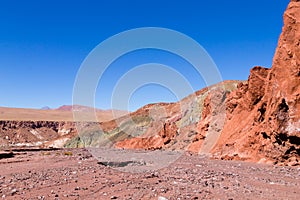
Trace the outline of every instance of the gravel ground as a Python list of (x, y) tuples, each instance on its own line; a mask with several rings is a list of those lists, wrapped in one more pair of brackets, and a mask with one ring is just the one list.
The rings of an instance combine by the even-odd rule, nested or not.
[[(6, 158), (0, 159), (0, 198), (7, 199), (156, 199), (161, 200), (170, 199), (300, 199), (300, 167), (283, 167), (261, 164), (233, 161), (212, 160), (203, 156), (184, 153), (177, 154), (173, 152), (145, 152), (149, 157), (141, 156), (141, 152), (120, 150), (95, 150), (91, 152), (85, 149), (63, 149), (50, 151), (33, 151), (17, 152), (13, 158)], [(169, 156), (173, 156), (170, 163), (162, 162)], [(161, 163), (156, 161), (161, 159)]]

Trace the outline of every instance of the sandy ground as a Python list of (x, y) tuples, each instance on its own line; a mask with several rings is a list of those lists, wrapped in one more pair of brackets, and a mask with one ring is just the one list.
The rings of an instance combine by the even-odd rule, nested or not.
[[(15, 152), (14, 158), (0, 158), (0, 198), (7, 199), (156, 199), (160, 200), (169, 199), (300, 199), (300, 167), (283, 167), (261, 164), (233, 161), (211, 160), (203, 156), (186, 153), (180, 154), (159, 151), (152, 153), (147, 157), (141, 156), (140, 152), (105, 150), (96, 150), (91, 153), (85, 149), (62, 149), (50, 151), (25, 151)], [(169, 155), (174, 156), (168, 164), (159, 165), (158, 159), (162, 161)]]

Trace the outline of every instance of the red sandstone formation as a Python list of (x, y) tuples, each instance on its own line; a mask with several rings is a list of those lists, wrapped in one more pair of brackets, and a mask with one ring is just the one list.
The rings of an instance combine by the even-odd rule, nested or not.
[(218, 142), (213, 151), (218, 158), (233, 159), (248, 159), (256, 161), (263, 160), (261, 161), (284, 162), (293, 165), (300, 163), (300, 1), (296, 0), (290, 2), (284, 16), (284, 25), (273, 61), (273, 65), (271, 69), (267, 69), (260, 67), (255, 67), (251, 70), (249, 78), (247, 83), (239, 85), (238, 90), (232, 93), (227, 101), (227, 114), (228, 119), (222, 133), (221, 138)]

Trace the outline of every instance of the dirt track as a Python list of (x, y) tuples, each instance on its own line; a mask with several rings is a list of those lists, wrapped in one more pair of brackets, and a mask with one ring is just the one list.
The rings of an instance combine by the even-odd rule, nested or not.
[[(192, 155), (185, 153), (179, 159), (169, 166), (158, 170), (152, 170), (141, 173), (131, 173), (122, 171), (123, 165), (116, 165), (114, 170), (104, 162), (96, 159), (85, 149), (68, 149), (64, 150), (46, 151), (17, 152), (13, 158), (5, 158), (0, 160), (0, 198), (7, 199), (158, 199), (163, 200), (164, 198), (169, 199), (300, 199), (300, 167), (282, 167), (267, 165), (233, 161), (210, 160), (200, 155)], [(130, 162), (132, 166), (136, 167), (139, 165), (134, 162)], [(126, 162), (131, 160), (133, 158), (128, 158)]]

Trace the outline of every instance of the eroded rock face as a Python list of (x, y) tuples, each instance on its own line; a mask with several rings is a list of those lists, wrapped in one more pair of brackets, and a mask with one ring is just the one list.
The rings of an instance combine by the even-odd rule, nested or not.
[(290, 2), (284, 16), (284, 26), (282, 32), (274, 58), (272, 68), (268, 69), (260, 67), (255, 67), (251, 70), (249, 78), (247, 83), (238, 85), (238, 90), (231, 94), (227, 101), (227, 108), (228, 118), (221, 137), (213, 151), (216, 157), (227, 159), (248, 159), (256, 161), (262, 159), (277, 163), (292, 164), (300, 163), (300, 2), (295, 0)]
[(0, 145), (5, 147), (8, 146), (33, 146), (56, 147), (63, 147), (64, 143), (59, 144), (54, 141), (64, 138), (68, 139), (75, 136), (77, 131), (76, 130), (75, 123), (71, 122), (42, 121), (0, 121), (0, 141), (1, 141)]
[[(225, 117), (225, 100), (227, 95), (233, 90), (235, 90), (239, 81), (227, 81), (202, 89), (178, 102), (169, 104), (160, 104), (148, 105), (131, 114), (134, 123), (129, 123), (129, 119), (122, 119), (120, 125), (111, 126), (104, 122), (103, 127), (110, 127), (110, 130), (104, 128), (109, 139), (117, 148), (140, 149), (159, 149), (182, 150), (187, 150), (195, 152), (202, 152), (207, 153), (211, 150), (218, 138), (224, 125)], [(147, 123), (144, 122), (148, 119)], [(155, 109), (157, 107), (161, 109)]]

